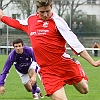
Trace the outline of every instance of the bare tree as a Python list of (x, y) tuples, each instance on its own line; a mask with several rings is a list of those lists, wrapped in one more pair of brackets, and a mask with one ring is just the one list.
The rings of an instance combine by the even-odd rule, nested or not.
[[(12, 0), (0, 0), (0, 9), (4, 10), (12, 1)], [(3, 1), (4, 3), (6, 1), (7, 3), (3, 5)]]
[[(71, 15), (72, 19), (77, 9), (80, 5), (82, 5), (88, 1), (86, 0), (54, 0), (54, 6), (56, 9), (58, 13), (59, 16), (60, 14), (61, 18), (65, 13)], [(66, 11), (70, 10), (69, 11), (69, 12)], [(70, 12), (71, 12), (71, 13), (70, 14)]]
[(79, 6), (84, 4), (88, 1), (86, 0), (70, 0), (70, 4), (71, 14), (71, 19), (75, 19), (74, 18), (75, 11), (77, 13), (81, 11), (76, 11)]
[(62, 17), (64, 13), (64, 11), (65, 13), (68, 8), (69, 3), (70, 4), (68, 0), (54, 0), (53, 5), (54, 5), (54, 9), (55, 7), (58, 13), (58, 15)]
[(17, 4), (16, 2), (16, 4), (19, 9), (20, 11), (21, 9), (21, 11), (23, 15), (23, 16), (27, 15), (27, 17), (32, 13), (35, 11), (34, 6), (34, 0), (21, 0), (20, 3), (21, 4)]

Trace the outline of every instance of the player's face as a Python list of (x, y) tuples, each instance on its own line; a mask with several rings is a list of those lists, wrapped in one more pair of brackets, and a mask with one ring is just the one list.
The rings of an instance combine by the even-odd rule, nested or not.
[(21, 54), (23, 53), (23, 47), (21, 43), (17, 43), (19, 44), (14, 44), (14, 48), (16, 52), (16, 53)]
[(51, 16), (52, 12), (51, 14), (51, 6), (42, 6), (44, 7), (40, 7), (39, 6), (38, 11), (40, 18), (42, 18), (44, 20), (48, 20)]

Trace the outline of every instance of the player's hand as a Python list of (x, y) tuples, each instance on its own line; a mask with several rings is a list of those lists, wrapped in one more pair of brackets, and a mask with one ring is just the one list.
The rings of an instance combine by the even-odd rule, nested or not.
[(0, 20), (2, 18), (4, 14), (3, 12), (4, 11), (0, 9)]
[(93, 66), (98, 67), (100, 66), (100, 60), (96, 61), (93, 63)]
[(4, 86), (0, 86), (0, 93), (2, 96), (5, 92), (5, 90)]

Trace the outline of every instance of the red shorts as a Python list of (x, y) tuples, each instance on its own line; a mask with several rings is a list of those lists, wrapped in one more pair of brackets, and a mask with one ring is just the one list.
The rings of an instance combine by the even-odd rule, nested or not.
[(40, 73), (42, 80), (42, 82), (44, 86), (46, 93), (46, 95), (50, 95), (52, 94), (63, 86), (67, 84), (71, 84), (70, 85), (80, 82), (83, 78), (88, 81), (88, 79), (80, 64), (76, 64), (72, 59), (62, 57), (60, 61), (56, 63), (51, 66), (47, 66), (43, 67), (40, 69)]

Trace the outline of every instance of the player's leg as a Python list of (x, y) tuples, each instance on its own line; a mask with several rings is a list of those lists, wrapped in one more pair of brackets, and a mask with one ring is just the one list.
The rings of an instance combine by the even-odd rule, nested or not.
[(24, 85), (25, 88), (28, 92), (34, 92), (34, 96), (33, 93), (32, 94), (33, 98), (36, 99), (34, 98), (38, 99), (38, 95), (36, 94), (35, 94), (37, 86), (36, 84), (32, 87), (31, 83), (30, 82), (30, 78), (28, 74), (24, 74), (20, 73), (16, 70), (18, 74), (19, 75), (21, 80)]
[[(36, 83), (32, 86), (29, 80), (30, 80), (30, 78), (28, 74), (26, 74), (25, 76), (24, 74), (23, 80), (26, 80), (22, 82), (24, 82), (24, 86), (28, 92), (32, 92), (32, 95), (34, 99), (39, 99), (38, 96), (37, 91), (36, 93), (37, 87), (37, 83)], [(25, 81), (26, 81), (26, 82), (25, 83)]]
[(83, 78), (79, 83), (73, 84), (73, 85), (80, 93), (84, 94), (88, 93), (88, 85), (87, 81)]
[[(39, 99), (38, 96), (37, 91), (36, 93), (37, 89), (37, 84), (36, 83), (32, 86), (29, 80), (25, 85), (24, 83), (24, 86), (28, 92), (32, 92), (32, 95), (34, 99)], [(40, 91), (39, 89), (38, 91)]]
[(37, 88), (37, 84), (34, 84), (32, 87), (30, 81), (29, 81), (25, 84), (24, 85), (24, 86), (28, 92), (33, 92), (34, 95), (35, 93)]
[[(36, 95), (37, 93), (38, 97), (39, 98), (44, 98), (41, 92), (41, 89), (38, 87), (35, 88), (35, 86), (38, 84), (34, 84), (34, 86), (32, 86), (32, 90), (33, 96), (34, 98), (34, 91)], [(33, 76), (34, 72), (34, 70), (32, 66), (29, 68), (29, 77), (31, 78)]]
[(50, 96), (52, 100), (68, 100), (65, 93), (64, 87), (61, 88), (55, 92), (51, 95)]
[(31, 83), (29, 81), (25, 84), (24, 85), (25, 89), (29, 92), (33, 92), (32, 91)]

